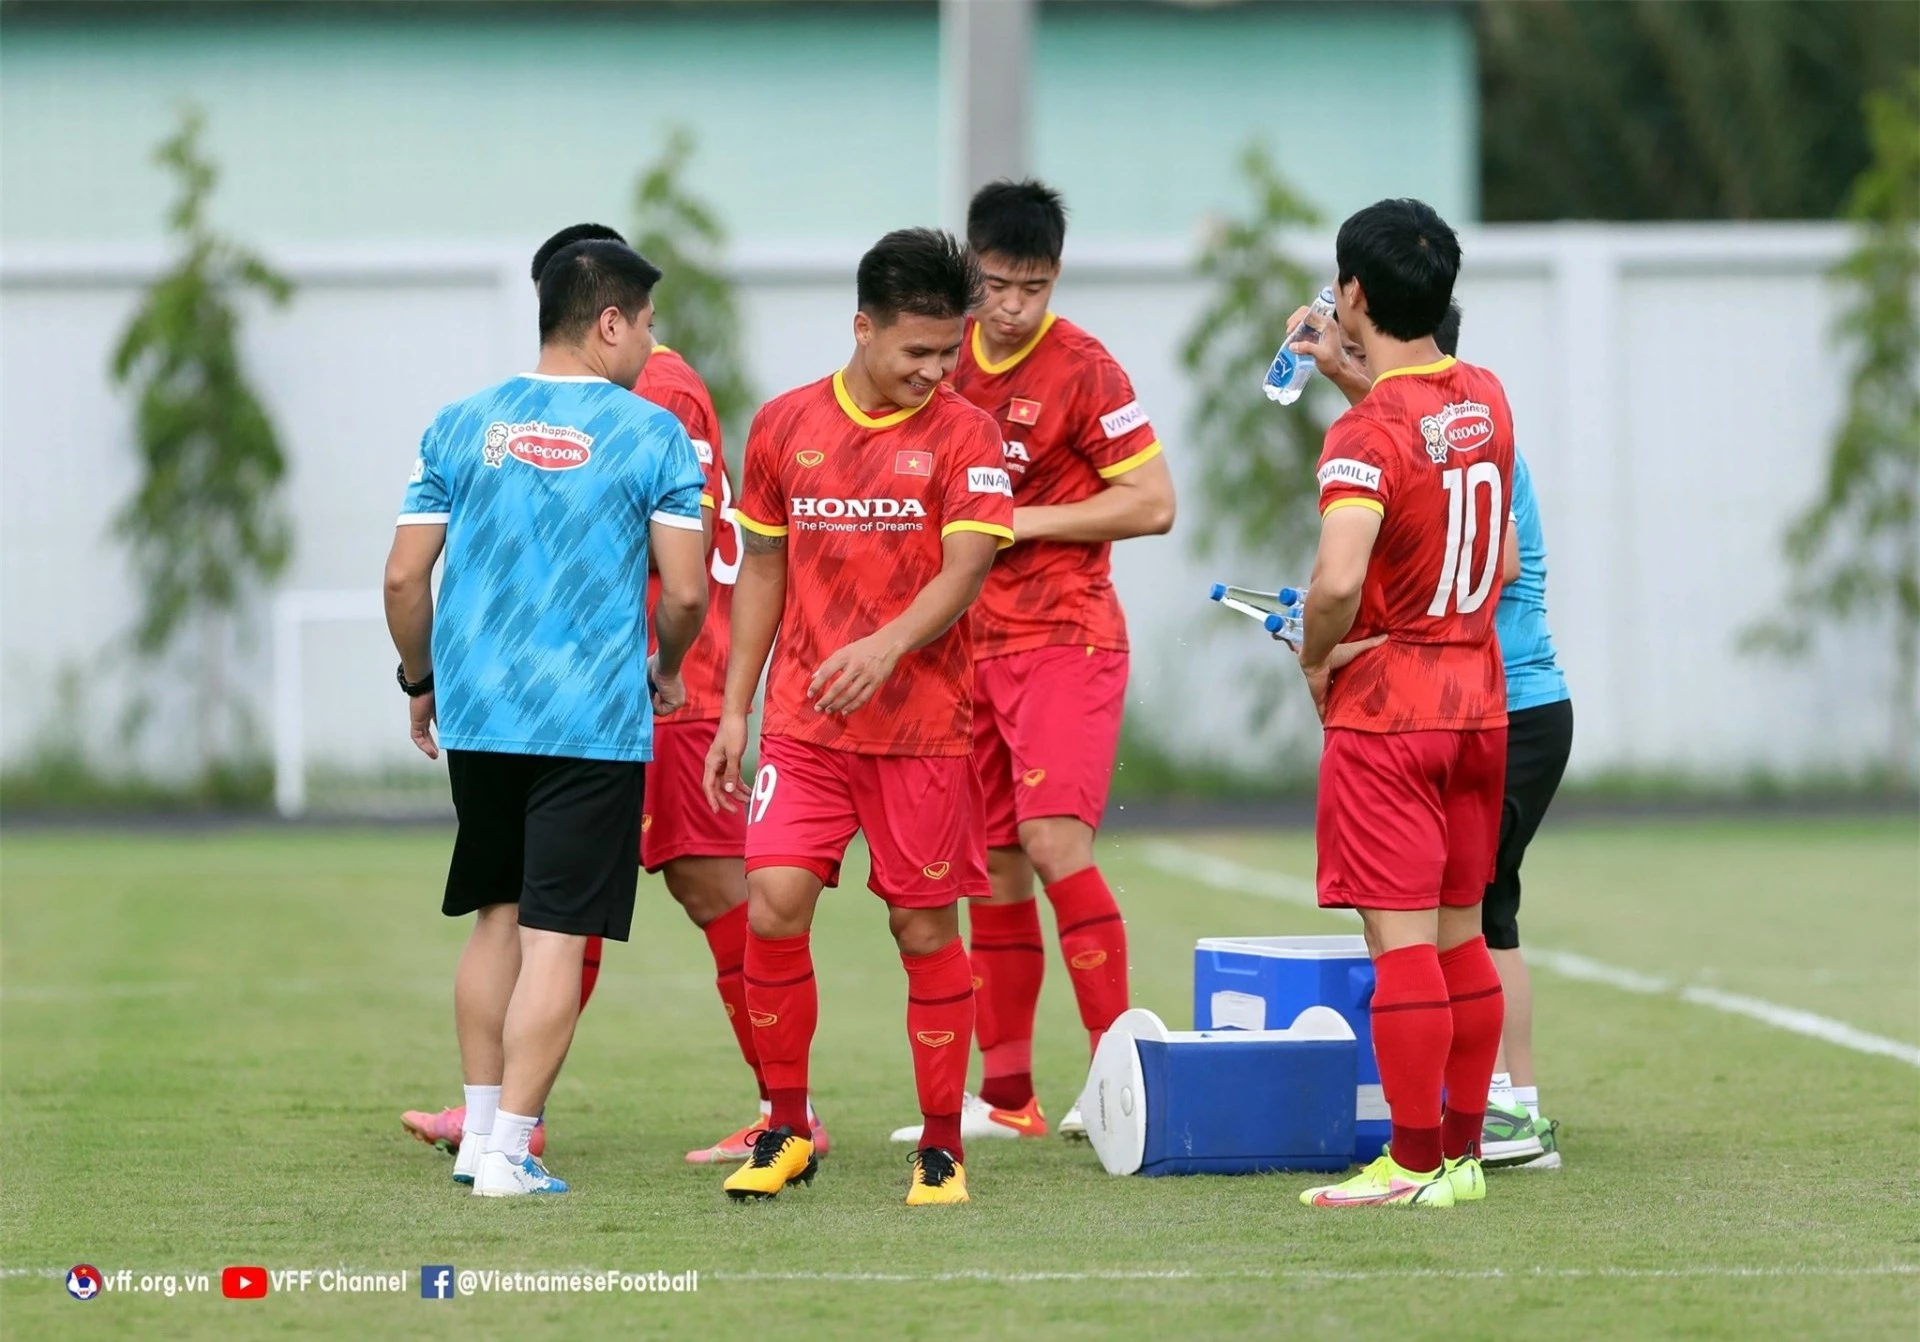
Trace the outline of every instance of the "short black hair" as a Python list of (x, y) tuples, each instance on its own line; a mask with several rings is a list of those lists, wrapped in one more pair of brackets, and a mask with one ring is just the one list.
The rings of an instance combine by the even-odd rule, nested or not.
[(1463, 313), (1457, 301), (1450, 299), (1446, 312), (1434, 333), (1434, 339), (1442, 354), (1451, 357), (1457, 354)]
[(595, 223), (581, 223), (564, 228), (545, 241), (533, 255), (531, 266), (531, 278), (536, 287), (547, 264), (558, 251), (577, 242), (588, 241), (609, 241), (625, 245), (625, 239), (619, 232), (609, 227)]
[(963, 317), (983, 300), (984, 283), (976, 258), (958, 239), (944, 230), (909, 228), (888, 233), (863, 255), (857, 270), (857, 307), (878, 324), (887, 325), (903, 313), (938, 318)]
[(540, 337), (542, 344), (580, 340), (608, 307), (617, 308), (627, 320), (634, 321), (650, 299), (652, 289), (662, 276), (662, 271), (621, 242), (594, 240), (574, 243), (560, 249), (543, 268), (538, 284)]
[(1335, 244), (1339, 283), (1358, 279), (1367, 300), (1368, 316), (1383, 334), (1406, 342), (1433, 335), (1444, 317), (1460, 267), (1461, 251), (1456, 233), (1429, 205), (1413, 198), (1382, 200), (1355, 213), (1342, 224)]
[(981, 188), (972, 198), (967, 219), (967, 233), (970, 246), (977, 254), (993, 253), (1020, 261), (1058, 263), (1062, 254), (1067, 218), (1062, 195), (1035, 179), (1015, 181), (1002, 179)]

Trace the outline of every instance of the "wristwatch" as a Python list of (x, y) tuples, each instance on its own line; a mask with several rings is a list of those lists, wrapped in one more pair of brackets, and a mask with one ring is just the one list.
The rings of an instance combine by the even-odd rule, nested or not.
[(434, 677), (431, 671), (420, 682), (410, 682), (406, 676), (404, 662), (396, 667), (396, 679), (401, 689), (409, 698), (418, 698), (434, 692)]

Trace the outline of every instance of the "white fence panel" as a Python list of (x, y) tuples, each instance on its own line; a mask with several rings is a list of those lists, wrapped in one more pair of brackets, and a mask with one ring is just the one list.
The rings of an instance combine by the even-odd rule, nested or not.
[[(1787, 580), (1778, 537), (1813, 491), (1844, 397), (1844, 373), (1825, 341), (1837, 296), (1823, 276), (1848, 242), (1839, 226), (1482, 228), (1466, 234), (1464, 355), (1502, 374), (1538, 484), (1551, 554), (1550, 611), (1580, 714), (1574, 772), (1627, 768), (1717, 775), (1857, 769), (1880, 753), (1891, 664), (1882, 646), (1828, 640), (1810, 662), (1781, 663), (1740, 655), (1737, 631), (1777, 602)], [(85, 736), (104, 760), (124, 754), (112, 728), (137, 679), (117, 645), (136, 615), (135, 592), (110, 519), (134, 486), (130, 399), (106, 384), (111, 346), (164, 255), (132, 249), (12, 249), (0, 262), (0, 757), (17, 762), (45, 737), (63, 667), (87, 684)], [(438, 405), (531, 363), (534, 305), (523, 257), (491, 248), (285, 249), (273, 258), (302, 287), (290, 310), (251, 313), (244, 352), (292, 456), (288, 501), (298, 536), (287, 591), (374, 589), (417, 436)], [(1169, 450), (1184, 496), (1176, 533), (1117, 546), (1116, 571), (1136, 645), (1130, 713), (1178, 753), (1262, 767), (1276, 746), (1245, 731), (1256, 675), (1273, 673), (1275, 651), (1204, 603), (1212, 578), (1263, 579), (1256, 565), (1195, 558), (1194, 539), (1208, 523), (1197, 497), (1197, 461), (1186, 439), (1193, 392), (1177, 361), (1178, 345), (1207, 297), (1178, 246), (1071, 254), (1056, 306), (1101, 336), (1126, 365)], [(764, 251), (739, 258), (750, 364), (763, 393), (823, 375), (843, 359), (851, 331), (853, 254)], [(308, 669), (303, 712), (326, 730), (310, 734), (308, 762), (354, 771), (401, 767), (410, 749), (377, 624), (336, 640), (340, 664)], [(265, 603), (253, 616), (232, 675), (266, 723), (271, 615)], [(165, 714), (133, 758), (163, 773), (185, 761), (184, 713)], [(671, 340), (671, 283), (662, 289), (661, 334)], [(1308, 238), (1301, 255), (1331, 255), (1328, 238)]]

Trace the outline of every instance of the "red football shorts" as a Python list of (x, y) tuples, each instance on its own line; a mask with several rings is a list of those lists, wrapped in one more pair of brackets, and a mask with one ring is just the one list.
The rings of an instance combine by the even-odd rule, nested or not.
[(704, 763), (718, 726), (714, 721), (677, 721), (665, 717), (654, 724), (654, 760), (646, 766), (641, 835), (641, 864), (650, 873), (659, 871), (666, 863), (682, 857), (742, 857), (745, 851), (746, 823), (744, 812), (715, 813), (703, 794)]
[(1326, 731), (1317, 800), (1318, 895), (1320, 906), (1414, 910), (1478, 905), (1494, 872), (1503, 802), (1507, 730), (1503, 727), (1470, 731), (1434, 730), (1386, 734), (1335, 728)]
[(1098, 830), (1106, 805), (1121, 726), (1128, 673), (1128, 653), (1075, 645), (1045, 647), (981, 660), (975, 664), (974, 761), (984, 800), (987, 844), (993, 847), (1018, 846), (1018, 823), (1032, 819), (1062, 816), (1075, 818)]
[(844, 850), (857, 829), (865, 834), (871, 856), (870, 889), (892, 905), (910, 908), (942, 908), (966, 897), (985, 897), (988, 892), (978, 784), (968, 757), (884, 756), (857, 754), (777, 736), (762, 738), (759, 767), (746, 810), (746, 870), (795, 866), (815, 873), (827, 887), (837, 886)]

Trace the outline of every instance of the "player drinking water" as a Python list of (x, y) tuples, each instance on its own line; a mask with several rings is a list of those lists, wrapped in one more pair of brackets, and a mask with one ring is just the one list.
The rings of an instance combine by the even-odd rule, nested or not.
[[(1035, 1093), (1030, 1055), (1046, 953), (1033, 889), (1036, 871), (1054, 911), (1062, 953), (1091, 1049), (1128, 1003), (1127, 943), (1122, 915), (1093, 855), (1117, 750), (1128, 671), (1127, 625), (1110, 577), (1110, 542), (1169, 531), (1175, 514), (1174, 486), (1161, 446), (1125, 372), (1096, 338), (1048, 309), (1060, 268), (1067, 218), (1059, 194), (1036, 181), (999, 182), (983, 187), (971, 201), (967, 231), (987, 284), (953, 373), (954, 388), (1001, 424), (1015, 503), (1015, 545), (997, 561), (971, 614), (975, 642), (973, 756), (985, 799), (991, 899), (970, 905), (970, 960), (977, 987), (977, 1034), (985, 1074), (979, 1097), (967, 1096), (962, 1122), (967, 1137), (1043, 1137), (1049, 1129)], [(1076, 1103), (1059, 1126), (1066, 1135), (1085, 1135)], [(894, 1140), (917, 1140), (917, 1126), (896, 1130)]]
[[(972, 765), (972, 638), (965, 620), (1000, 546), (1012, 542), (1013, 502), (995, 422), (945, 385), (981, 287), (974, 259), (948, 234), (914, 228), (887, 234), (859, 262), (854, 352), (842, 372), (777, 397), (758, 412), (748, 437), (738, 520), (748, 534), (732, 614), (732, 643), (723, 716), (706, 768), (707, 794), (716, 809), (746, 806), (750, 933), (746, 955), (747, 1004), (773, 1111), (748, 1163), (724, 1182), (732, 1198), (769, 1197), (816, 1172), (814, 1144), (805, 1134), (809, 1055), (819, 1007), (808, 936), (822, 888), (837, 884), (842, 856), (856, 829), (864, 832), (871, 855), (870, 888), (884, 900), (908, 982), (907, 1030), (923, 1120), (908, 1205), (967, 1202), (960, 1110), (974, 1019), (974, 993), (958, 927), (958, 900), (987, 892), (979, 796)], [(759, 768), (749, 791), (740, 778), (749, 709), (771, 650)]]
[[(1533, 1068), (1531, 982), (1519, 943), (1520, 868), (1527, 848), (1557, 790), (1570, 754), (1574, 718), (1569, 694), (1545, 619), (1546, 549), (1529, 468), (1517, 449), (1503, 567), (1504, 586), (1496, 613), (1496, 626), (1506, 675), (1509, 718), (1506, 773), (1496, 871), (1483, 902), (1483, 931), (1502, 982), (1506, 1016), (1481, 1139), (1482, 1160), (1487, 1168), (1558, 1169), (1561, 1163), (1555, 1124), (1541, 1116)], [(1363, 352), (1328, 330), (1331, 323), (1301, 308), (1288, 324), (1306, 323), (1313, 331), (1294, 348), (1320, 357), (1321, 369), (1353, 405), (1365, 397), (1372, 383)], [(1443, 354), (1457, 353), (1461, 322), (1459, 305), (1453, 302), (1434, 339)]]
[[(1323, 527), (1305, 610), (1301, 666), (1326, 729), (1317, 810), (1319, 903), (1359, 910), (1377, 975), (1371, 1014), (1375, 1049), (1393, 1124), (1390, 1148), (1353, 1179), (1302, 1193), (1308, 1206), (1449, 1205), (1485, 1195), (1477, 1153), (1503, 1009), (1500, 981), (1481, 932), (1481, 901), (1494, 870), (1505, 763), (1505, 684), (1494, 630), (1513, 457), (1511, 422), (1503, 390), (1493, 374), (1443, 355), (1433, 338), (1447, 312), (1461, 254), (1454, 232), (1422, 202), (1392, 199), (1363, 209), (1343, 223), (1337, 239), (1337, 324), (1364, 351), (1373, 387), (1329, 429), (1318, 472)], [(1387, 640), (1334, 673), (1331, 658), (1343, 639), (1384, 635)]]

